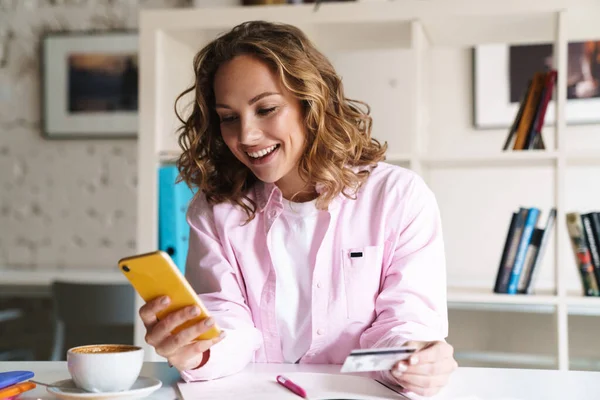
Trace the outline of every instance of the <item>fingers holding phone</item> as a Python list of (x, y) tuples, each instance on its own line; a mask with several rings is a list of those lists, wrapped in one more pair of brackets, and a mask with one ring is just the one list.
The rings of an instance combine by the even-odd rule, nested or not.
[[(189, 306), (169, 314), (162, 320), (155, 324), (152, 328), (147, 337), (148, 343), (155, 347), (158, 354), (166, 358), (170, 357), (180, 349), (196, 341), (198, 337), (209, 330), (214, 324), (213, 318), (207, 318), (173, 334), (175, 328), (197, 317), (200, 311), (194, 306)], [(198, 342), (204, 342), (212, 345), (221, 339), (221, 336), (215, 338), (206, 340), (198, 340)]]
[(213, 345), (222, 339), (224, 335), (218, 326), (212, 320), (207, 308), (168, 254), (159, 250), (153, 252), (134, 255), (120, 259), (118, 263), (119, 268), (146, 304), (139, 309), (139, 314), (147, 331), (145, 339), (147, 343), (154, 347), (158, 354), (168, 359), (172, 365), (182, 368), (189, 363), (199, 357)]
[(154, 326), (158, 321), (157, 314), (166, 309), (170, 303), (170, 298), (167, 296), (161, 296), (146, 303), (140, 308), (139, 313), (141, 319), (147, 330)]
[(177, 348), (167, 360), (176, 368), (181, 371), (197, 368), (203, 360), (204, 354), (215, 344), (222, 340), (225, 336), (225, 332), (222, 330), (220, 337), (213, 339), (197, 341)]
[(187, 365), (192, 364), (198, 359), (196, 365), (202, 360), (202, 353), (221, 340), (225, 336), (224, 332), (212, 339), (204, 340), (195, 340), (201, 335), (210, 330), (214, 325), (214, 320), (209, 317), (174, 334), (172, 332), (178, 327), (198, 317), (202, 311), (196, 306), (188, 306), (167, 315), (160, 320), (155, 316), (167, 307), (170, 301), (165, 301), (165, 296), (150, 301), (140, 308), (139, 314), (146, 328), (147, 332), (145, 339), (147, 343), (154, 347), (157, 353), (163, 357), (167, 358), (172, 365), (182, 370), (188, 369)]

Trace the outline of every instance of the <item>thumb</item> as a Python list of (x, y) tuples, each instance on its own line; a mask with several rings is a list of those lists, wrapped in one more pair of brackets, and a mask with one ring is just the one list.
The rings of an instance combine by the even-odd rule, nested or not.
[(424, 341), (408, 341), (403, 344), (403, 346), (412, 347), (416, 349), (418, 351), (422, 350), (434, 344), (436, 342)]
[[(409, 341), (405, 343), (405, 346), (413, 347), (416, 349), (415, 353), (410, 356), (405, 362), (409, 365), (415, 365), (421, 361), (425, 361), (429, 358), (426, 356), (430, 356), (426, 350), (434, 346), (438, 342), (434, 341)], [(422, 358), (421, 353), (425, 351)]]

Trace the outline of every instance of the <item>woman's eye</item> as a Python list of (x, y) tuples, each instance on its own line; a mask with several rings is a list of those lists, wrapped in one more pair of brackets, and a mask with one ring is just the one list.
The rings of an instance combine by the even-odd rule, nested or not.
[(226, 123), (234, 121), (237, 118), (234, 116), (222, 116), (220, 120), (221, 123)]
[(263, 108), (258, 110), (258, 114), (261, 115), (267, 115), (273, 112), (278, 108), (276, 107), (272, 107), (270, 108)]

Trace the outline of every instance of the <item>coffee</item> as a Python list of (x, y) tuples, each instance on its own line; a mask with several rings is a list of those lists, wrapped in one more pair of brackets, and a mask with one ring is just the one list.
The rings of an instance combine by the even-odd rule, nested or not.
[(75, 353), (86, 354), (111, 353), (118, 353), (135, 351), (141, 349), (137, 346), (125, 345), (90, 345), (88, 346), (78, 347), (70, 350)]
[(68, 370), (76, 386), (88, 392), (118, 392), (129, 390), (139, 376), (144, 360), (144, 351), (142, 347), (132, 345), (103, 343), (81, 346), (69, 349), (67, 353), (67, 364)]

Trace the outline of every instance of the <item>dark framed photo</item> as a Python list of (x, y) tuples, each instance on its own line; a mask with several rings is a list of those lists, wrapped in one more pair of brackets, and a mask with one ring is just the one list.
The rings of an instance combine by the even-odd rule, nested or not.
[[(554, 67), (553, 44), (508, 45), (502, 44), (489, 44), (475, 47), (473, 53), (474, 125), (478, 128), (508, 128), (514, 119), (521, 99), (526, 89), (528, 82), (536, 71), (542, 71)], [(585, 41), (568, 43), (567, 66), (567, 100), (565, 112), (566, 123), (570, 125), (600, 123), (600, 41)], [(548, 105), (545, 124), (555, 123), (555, 106), (553, 100)]]
[(112, 138), (137, 136), (138, 122), (138, 33), (126, 31), (101, 33), (89, 32), (50, 33), (42, 39), (42, 99), (43, 135), (49, 138)]

